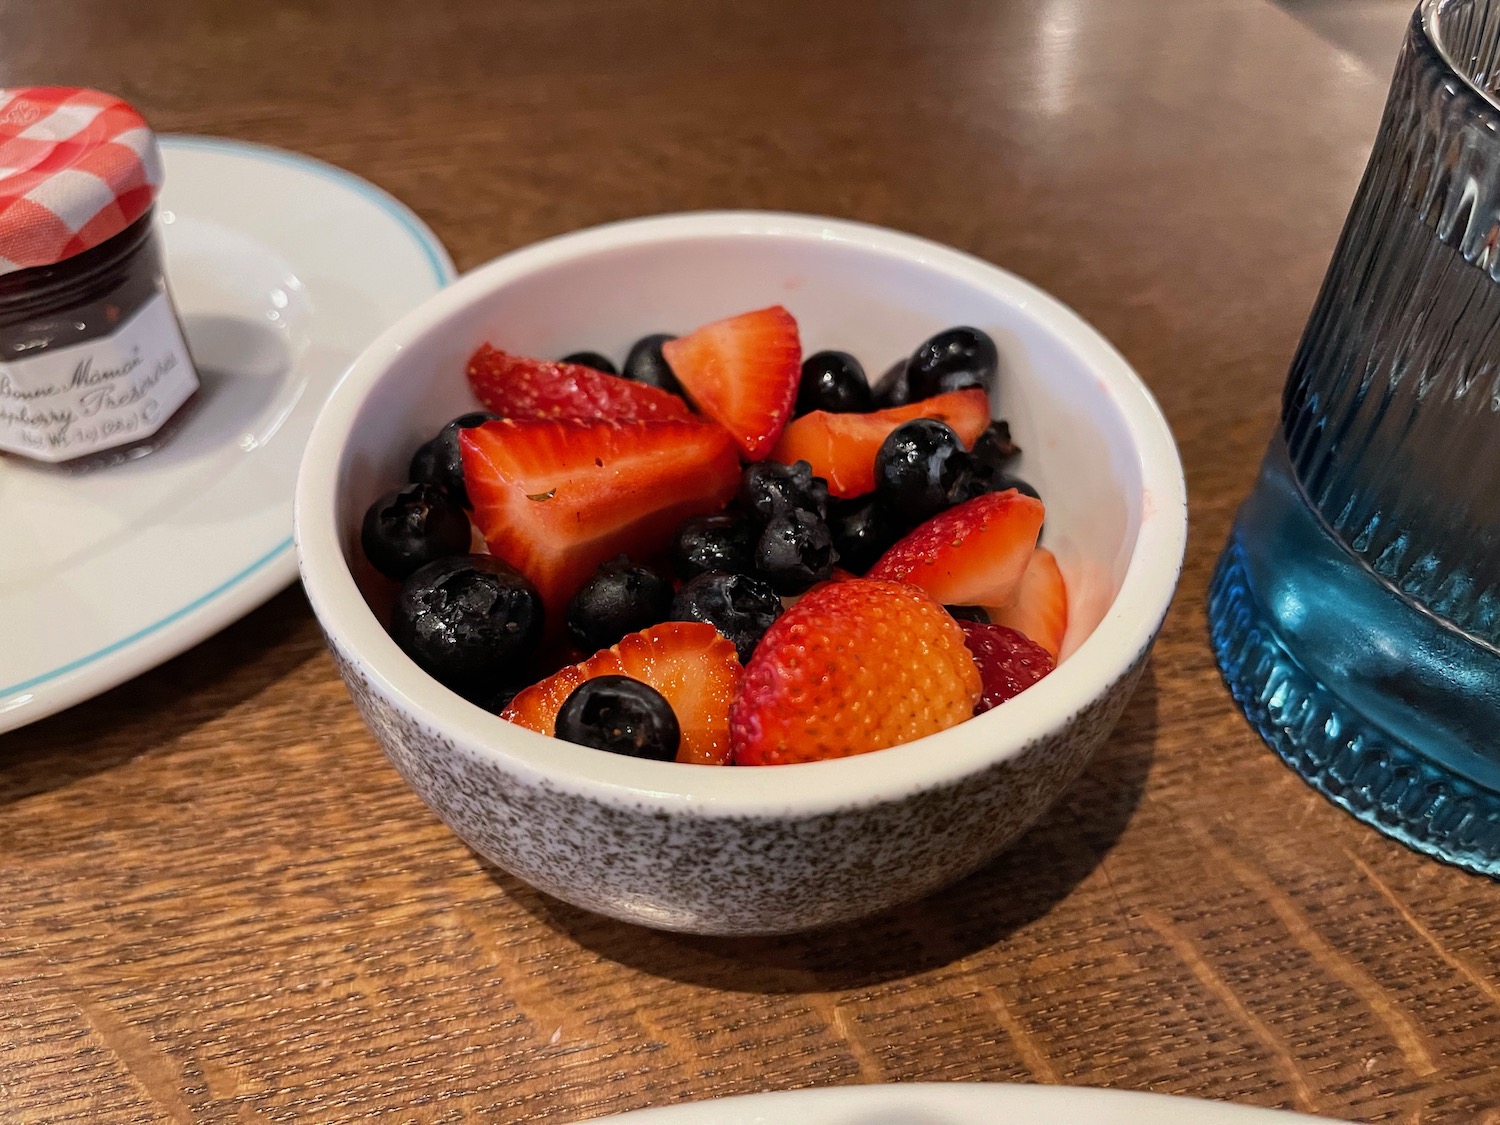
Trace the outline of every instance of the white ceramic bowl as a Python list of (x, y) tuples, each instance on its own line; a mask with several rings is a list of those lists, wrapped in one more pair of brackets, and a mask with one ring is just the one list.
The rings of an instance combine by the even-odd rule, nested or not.
[[(1115, 723), (1138, 677), (1177, 582), (1187, 532), (1184, 480), (1171, 434), (1148, 391), (1110, 344), (1055, 299), (992, 265), (922, 239), (850, 222), (770, 213), (696, 213), (622, 222), (553, 239), (496, 259), (426, 301), (372, 344), (333, 392), (309, 440), (296, 492), (296, 541), (305, 588), (354, 701), (396, 769), (471, 848), (536, 887), (581, 907), (657, 928), (719, 934), (785, 933), (854, 919), (932, 891), (985, 863), (1019, 835), (1072, 781)], [(842, 760), (781, 767), (716, 768), (641, 761), (571, 745), (513, 726), (450, 693), (413, 665), (386, 634), (351, 577), (362, 513), (376, 496), (405, 480), (410, 453), (448, 419), (475, 406), (463, 379), (465, 360), (482, 341), (544, 358), (586, 348), (621, 357), (631, 341), (651, 331), (678, 331), (772, 302), (787, 305), (799, 322), (805, 351), (836, 347), (859, 355), (873, 376), (934, 332), (959, 323), (984, 327), (998, 342), (1004, 375), (997, 407), (1025, 451), (1019, 467), (1048, 503), (1044, 540), (1060, 558), (1074, 604), (1064, 660), (1045, 680), (991, 712), (915, 743)]]

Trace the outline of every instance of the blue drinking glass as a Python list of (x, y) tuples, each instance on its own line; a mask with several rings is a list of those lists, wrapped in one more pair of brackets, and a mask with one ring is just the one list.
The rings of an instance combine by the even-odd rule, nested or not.
[(1419, 850), (1474, 871), (1500, 876), (1500, 99), (1500, 0), (1424, 0), (1409, 26), (1374, 149), (1286, 382), (1280, 421), (1251, 494), (1239, 512), (1211, 583), (1209, 609), (1212, 645), (1233, 697), (1266, 741), (1312, 785), (1359, 818)]

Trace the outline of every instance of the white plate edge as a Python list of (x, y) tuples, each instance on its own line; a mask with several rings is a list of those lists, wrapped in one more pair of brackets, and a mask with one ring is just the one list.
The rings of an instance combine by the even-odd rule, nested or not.
[[(195, 646), (265, 603), (297, 579), (297, 566), (290, 524), (283, 540), (212, 589), (140, 629), (48, 671), (0, 688), (0, 734), (15, 730), (79, 704), (157, 666)], [(356, 174), (310, 156), (253, 142), (189, 134), (161, 134), (158, 139), (163, 148), (190, 149), (277, 163), (315, 174), (365, 198), (392, 217), (428, 260), (439, 290), (458, 276), (450, 256), (430, 227), (399, 199)], [(42, 699), (32, 690), (45, 687)]]

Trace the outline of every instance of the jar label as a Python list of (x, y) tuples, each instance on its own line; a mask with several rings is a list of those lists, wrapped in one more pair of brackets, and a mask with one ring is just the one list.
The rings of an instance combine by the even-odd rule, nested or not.
[(198, 387), (198, 379), (168, 296), (163, 292), (149, 300), (111, 336), (39, 351), (36, 355), (0, 364), (0, 449), (38, 460), (56, 463), (145, 438), (157, 431)]

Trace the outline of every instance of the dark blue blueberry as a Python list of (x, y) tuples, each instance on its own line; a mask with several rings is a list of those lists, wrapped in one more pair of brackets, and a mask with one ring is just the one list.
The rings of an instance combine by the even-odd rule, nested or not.
[(950, 506), (948, 493), (968, 461), (962, 442), (951, 427), (935, 419), (916, 419), (899, 426), (886, 437), (877, 454), (875, 464), (876, 496), (898, 525), (913, 527), (931, 518)]
[(1018, 491), (1039, 501), (1043, 500), (1037, 489), (1028, 482), (1021, 478), (1014, 475), (1010, 476), (1006, 487), (1014, 488)]
[(674, 761), (680, 744), (680, 725), (672, 708), (661, 692), (640, 681), (623, 675), (605, 675), (583, 681), (565, 700), (557, 715), (554, 726), (555, 737), (576, 744), (623, 755), (659, 761)]
[(862, 366), (857, 359), (848, 353), (839, 351), (822, 351), (803, 360), (794, 413), (799, 416), (817, 410), (837, 413), (854, 412), (867, 412), (873, 409), (873, 396)]
[(977, 459), (971, 455), (964, 459), (961, 469), (948, 490), (949, 506), (960, 504), (984, 494), (1003, 491), (1013, 488), (1033, 498), (1040, 499), (1038, 492), (1026, 481), (994, 465)]
[(753, 568), (758, 529), (745, 515), (733, 511), (690, 518), (678, 528), (672, 545), (672, 558), (675, 571), (683, 580), (690, 580), (707, 571), (721, 571), (731, 573), (749, 573)]
[(682, 394), (682, 387), (662, 353), (662, 345), (677, 338), (669, 334), (653, 334), (638, 340), (630, 349), (622, 369), (623, 377), (642, 383), (658, 387), (675, 394)]
[(992, 623), (989, 614), (984, 607), (972, 605), (949, 605), (944, 607), (955, 620), (987, 624)]
[(418, 448), (412, 459), (409, 470), (410, 479), (417, 482), (431, 484), (446, 490), (463, 506), (468, 507), (469, 503), (464, 484), (462, 464), (458, 441), (459, 430), (478, 426), (497, 418), (495, 414), (481, 411), (464, 414), (447, 423), (436, 436)]
[(878, 410), (905, 405), (914, 400), (907, 374), (908, 358), (902, 358), (890, 367), (874, 384), (872, 390), (874, 405)]
[(840, 566), (857, 574), (867, 571), (899, 536), (874, 494), (845, 500), (831, 501), (828, 525)]
[(608, 358), (599, 353), (591, 351), (579, 351), (563, 357), (558, 362), (585, 366), (600, 372), (612, 375), (618, 374), (616, 367)]
[(527, 684), (518, 683), (494, 682), (468, 692), (466, 698), (484, 710), (497, 715), (503, 711)]
[(972, 457), (976, 460), (1002, 469), (1021, 454), (1021, 449), (1012, 442), (1009, 424), (1004, 420), (992, 422), (976, 439), (970, 451)]
[(377, 571), (392, 579), (402, 580), (426, 564), (445, 557), (466, 553), (471, 545), (469, 521), (462, 507), (446, 490), (428, 483), (415, 483), (403, 486), (379, 498), (366, 512), (361, 529), (361, 544), (366, 558)]
[(988, 334), (976, 328), (962, 326), (945, 330), (922, 343), (912, 355), (907, 366), (907, 379), (912, 397), (916, 400), (969, 387), (981, 387), (993, 396), (998, 381), (998, 353), (994, 342)]
[(675, 620), (704, 622), (713, 626), (735, 645), (741, 662), (747, 662), (760, 639), (783, 610), (782, 602), (775, 590), (767, 582), (747, 575), (708, 571), (687, 583), (678, 591), (672, 605), (671, 618)]
[(623, 554), (602, 564), (570, 601), (565, 624), (569, 637), (584, 651), (590, 653), (609, 647), (626, 635), (666, 620), (673, 596), (671, 585), (653, 570), (635, 565)]
[(828, 499), (827, 481), (822, 478), (813, 476), (809, 462), (800, 460), (791, 465), (773, 461), (765, 461), (748, 465), (743, 472), (738, 497), (741, 505), (762, 523), (795, 510), (810, 512), (821, 519), (826, 518)]
[(398, 645), (417, 665), (442, 684), (481, 705), (491, 704), (503, 695), (503, 686), (523, 681), (541, 639), (544, 610), (537, 590), (519, 571), (492, 555), (468, 555), (431, 562), (408, 577), (399, 591), (392, 614), (390, 633)]
[(776, 516), (767, 522), (756, 547), (755, 570), (781, 595), (800, 594), (817, 582), (829, 578), (838, 556), (834, 550), (830, 531), (825, 521), (813, 512), (797, 509)]

